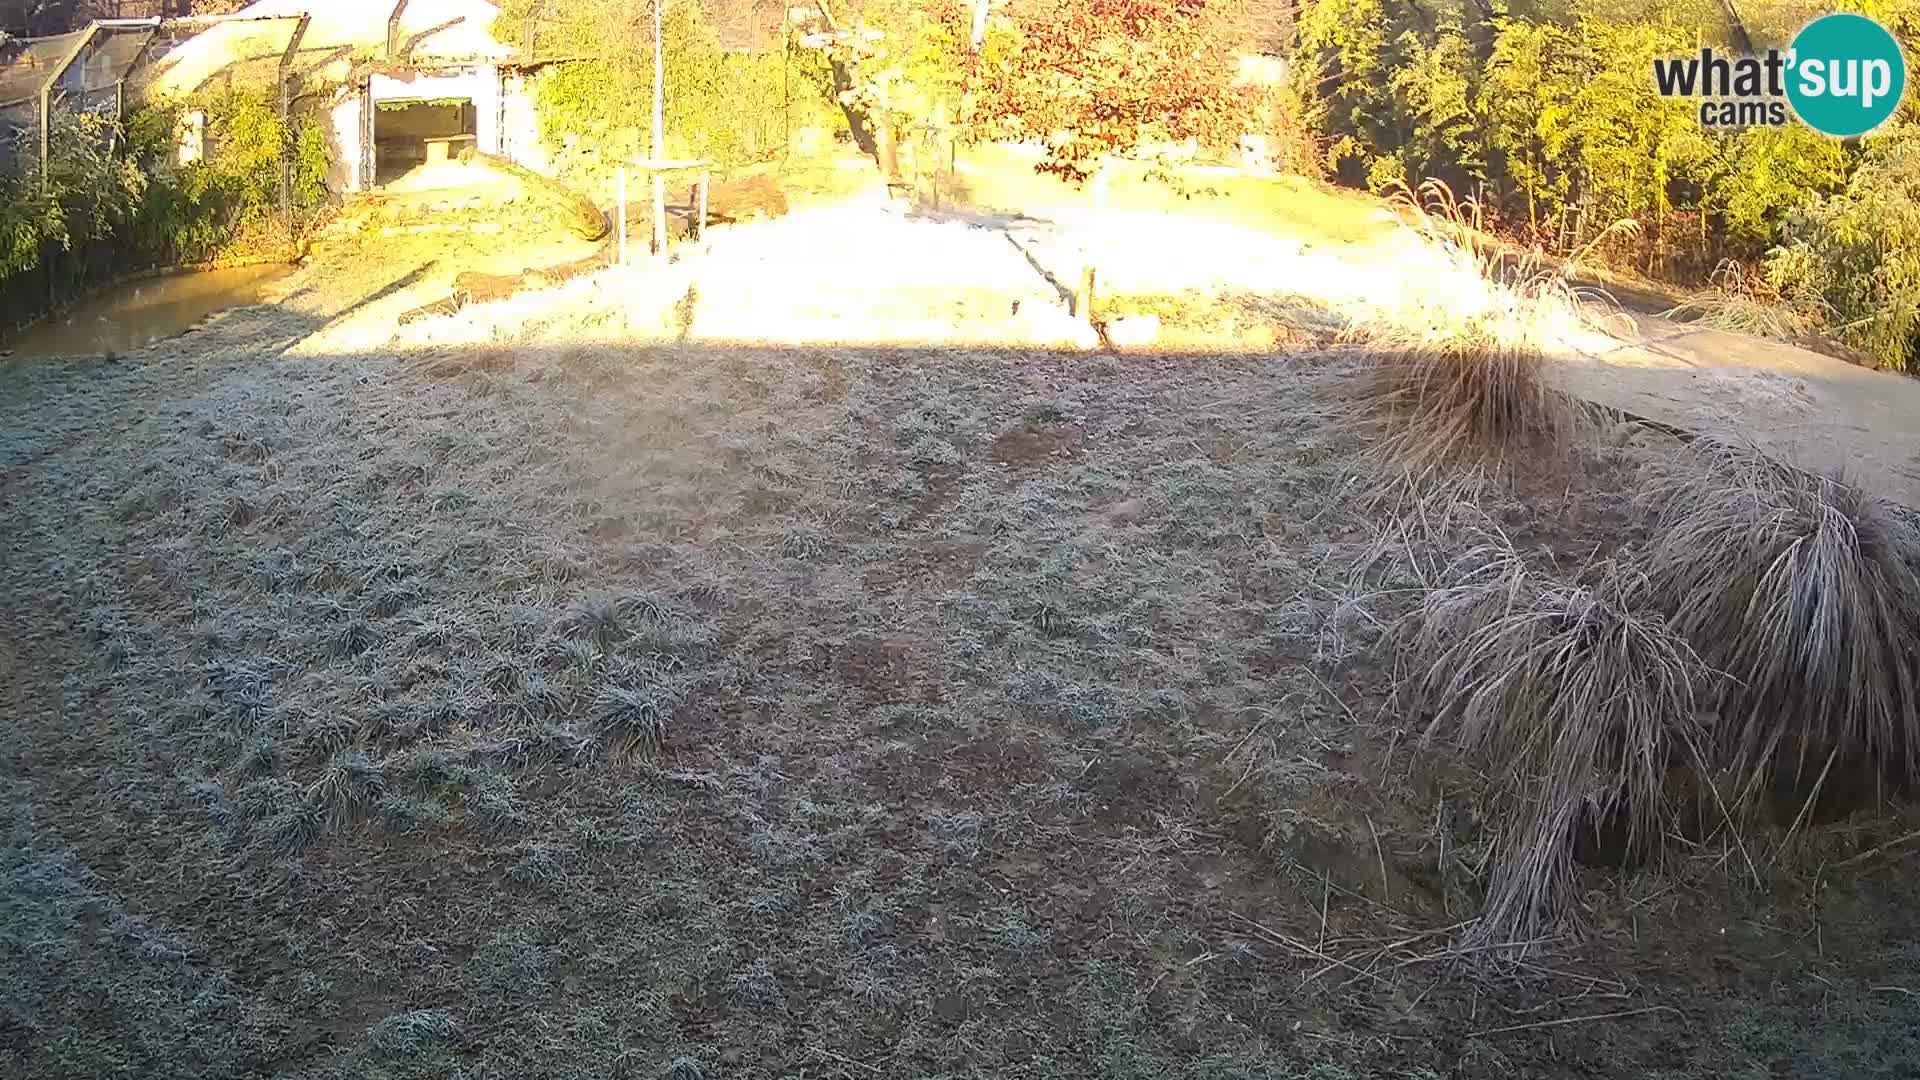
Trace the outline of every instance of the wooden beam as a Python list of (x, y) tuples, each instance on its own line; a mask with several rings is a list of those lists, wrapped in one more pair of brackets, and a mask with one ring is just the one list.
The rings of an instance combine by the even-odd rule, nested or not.
[(710, 172), (704, 170), (700, 173), (698, 196), (698, 208), (696, 222), (696, 238), (703, 239), (707, 223), (709, 200)]
[(444, 22), (428, 28), (410, 36), (402, 45), (400, 49), (400, 57), (404, 60), (410, 60), (412, 54), (419, 45), (425, 39), (466, 21), (466, 16), (457, 16)]
[[(168, 17), (160, 21), (168, 25), (208, 26), (229, 23), (280, 21), (301, 17), (293, 12), (250, 15), (243, 12), (233, 14), (218, 15)], [(133, 20), (140, 23), (145, 20)]]
[[(144, 60), (159, 29), (160, 19), (151, 19), (152, 25), (132, 59), (121, 72), (115, 86), (116, 98), (116, 125), (124, 125), (126, 109), (126, 81)], [(116, 130), (116, 140), (119, 134)]]
[(295, 83), (303, 83), (315, 73), (338, 61), (350, 59), (352, 51), (352, 45), (342, 45), (324, 53), (315, 61), (304, 66), (294, 73)]
[(400, 36), (401, 21), (410, 0), (397, 0), (388, 18), (385, 51), (386, 58), (391, 61), (397, 57), (401, 44)]
[[(662, 7), (665, 0), (653, 0), (653, 65), (654, 69), (650, 157), (657, 160), (664, 158), (664, 72), (662, 30)], [(664, 256), (666, 252), (667, 239), (665, 223), (664, 176), (656, 170), (652, 177), (652, 202), (654, 254)]]

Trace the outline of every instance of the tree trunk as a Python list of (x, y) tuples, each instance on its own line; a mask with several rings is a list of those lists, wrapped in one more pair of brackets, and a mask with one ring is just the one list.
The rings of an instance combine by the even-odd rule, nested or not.
[(870, 115), (869, 120), (873, 127), (876, 147), (876, 160), (886, 180), (890, 183), (899, 180), (898, 152), (894, 130), (883, 111), (875, 115)]
[(857, 71), (845, 61), (830, 56), (829, 60), (835, 101), (839, 102), (849, 128), (854, 145), (862, 152), (878, 159), (878, 149), (876, 139), (865, 110), (848, 103), (847, 99), (857, 84)]

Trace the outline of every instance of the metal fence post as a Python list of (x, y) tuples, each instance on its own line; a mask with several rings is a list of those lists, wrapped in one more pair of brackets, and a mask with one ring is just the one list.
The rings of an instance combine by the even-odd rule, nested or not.
[(297, 248), (291, 201), (291, 163), (289, 159), (289, 143), (292, 137), (290, 117), (292, 88), (291, 83), (291, 69), (294, 58), (310, 25), (310, 14), (302, 14), (279, 61), (277, 72), (278, 94), (278, 111), (281, 127), (281, 144), (279, 149), (281, 209), (290, 244)]
[(52, 70), (41, 88), (39, 98), (39, 143), (41, 174), (41, 184), (43, 192), (50, 189), (52, 103), (54, 89), (70, 67), (82, 54), (98, 34), (100, 27), (98, 23), (92, 23), (74, 46), (66, 52)]
[[(125, 130), (127, 105), (126, 85), (129, 77), (143, 62), (162, 24), (162, 20), (155, 16), (150, 27), (133, 57), (121, 71), (115, 84), (116, 104), (116, 140), (120, 139)], [(130, 141), (125, 144), (130, 148)]]

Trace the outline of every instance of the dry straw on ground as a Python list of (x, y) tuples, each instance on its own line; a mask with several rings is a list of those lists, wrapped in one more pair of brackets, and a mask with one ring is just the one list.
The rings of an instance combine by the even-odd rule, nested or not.
[(1789, 308), (1776, 296), (1768, 295), (1755, 285), (1736, 262), (1724, 259), (1710, 274), (1708, 288), (1694, 292), (1679, 304), (1663, 313), (1663, 317), (1725, 331), (1790, 342), (1798, 340), (1814, 329), (1815, 320)]
[(1470, 944), (1524, 946), (1555, 933), (1572, 903), (1581, 830), (1624, 829), (1627, 856), (1649, 855), (1681, 811), (1669, 794), (1668, 769), (1698, 757), (1694, 696), (1711, 677), (1706, 665), (1655, 609), (1646, 576), (1619, 562), (1597, 563), (1571, 584), (1531, 568), (1503, 541), (1470, 551), (1449, 569), (1449, 584), (1430, 592), (1409, 623), (1413, 648), (1424, 664), (1412, 684), (1413, 695), (1432, 715), (1428, 738), (1444, 737), (1496, 764), (1493, 777), (1500, 852), (1483, 915), (1469, 935)]
[(1396, 211), (1426, 242), (1456, 263), (1456, 272), (1438, 277), (1447, 287), (1414, 294), (1404, 306), (1361, 332), (1356, 362), (1339, 369), (1334, 378), (1342, 394), (1354, 403), (1356, 425), (1371, 430), (1376, 438), (1372, 462), (1387, 479), (1380, 482), (1382, 491), (1458, 485), (1490, 463), (1498, 469), (1516, 446), (1564, 448), (1593, 420), (1590, 408), (1551, 382), (1549, 354), (1586, 321), (1583, 298), (1560, 275), (1540, 270), (1530, 259), (1513, 259), (1484, 240), (1474, 203), (1457, 199), (1445, 186), (1431, 181), (1416, 192), (1404, 189), (1393, 198)]
[(1916, 736), (1920, 734), (1920, 696), (1914, 648), (1920, 637), (1920, 534), (1885, 502), (1840, 480), (1778, 463), (1748, 445), (1705, 438), (1695, 444), (1691, 466), (1670, 473), (1644, 496), (1658, 528), (1644, 564), (1659, 596), (1673, 606), (1673, 623), (1709, 661), (1733, 677), (1719, 696), (1718, 751), (1738, 781), (1733, 804), (1753, 810), (1771, 794), (1786, 794), (1796, 826), (1816, 802), (1834, 771), (1906, 784), (1916, 776)]

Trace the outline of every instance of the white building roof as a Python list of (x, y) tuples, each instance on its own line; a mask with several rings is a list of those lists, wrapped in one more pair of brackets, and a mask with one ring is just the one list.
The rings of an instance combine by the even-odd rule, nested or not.
[[(190, 93), (237, 64), (279, 59), (301, 14), (310, 18), (293, 66), (311, 78), (344, 79), (353, 62), (386, 58), (389, 21), (397, 0), (259, 0), (236, 14), (236, 20), (212, 24), (163, 54), (151, 57), (142, 82), (147, 93), (174, 96)], [(401, 14), (397, 35), (401, 55), (420, 65), (512, 61), (518, 50), (495, 39), (491, 30), (499, 8), (485, 0), (407, 0)]]

